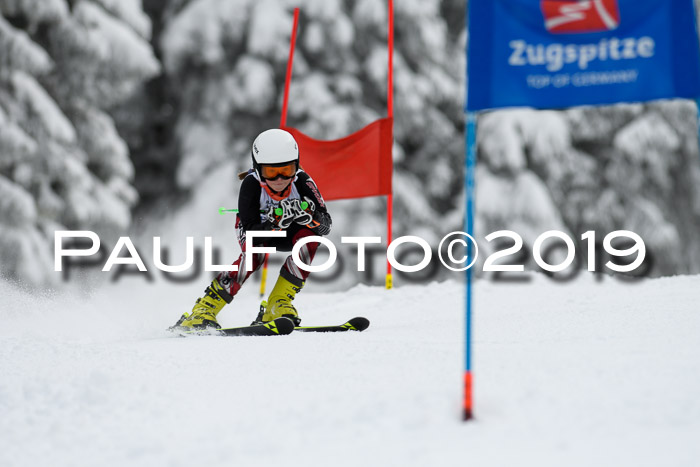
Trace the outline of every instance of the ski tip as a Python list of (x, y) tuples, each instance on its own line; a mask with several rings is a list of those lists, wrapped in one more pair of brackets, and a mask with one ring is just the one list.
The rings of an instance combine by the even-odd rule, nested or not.
[(352, 325), (353, 328), (358, 331), (362, 331), (366, 330), (369, 326), (370, 325), (370, 321), (366, 318), (362, 317), (357, 317), (348, 321), (348, 324)]
[(289, 334), (293, 332), (295, 328), (294, 322), (290, 319), (286, 317), (282, 317), (274, 320), (275, 325), (277, 330), (277, 334), (281, 335), (285, 335)]

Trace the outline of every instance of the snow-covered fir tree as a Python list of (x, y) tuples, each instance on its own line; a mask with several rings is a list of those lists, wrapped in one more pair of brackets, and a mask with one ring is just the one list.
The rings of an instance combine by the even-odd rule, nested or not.
[(487, 113), (480, 118), (479, 148), (481, 165), (477, 173), (478, 225), (482, 234), (503, 228), (517, 230), (531, 246), (534, 238), (545, 230), (554, 229), (565, 230), (575, 239), (588, 230), (595, 230), (600, 238), (615, 230), (632, 230), (643, 238), (653, 260), (653, 274), (698, 272), (700, 261), (698, 238), (695, 234), (700, 226), (700, 212), (697, 207), (700, 202), (700, 168), (695, 102), (677, 100), (653, 103), (579, 108), (562, 111), (509, 110)]
[(131, 210), (139, 198), (131, 183), (133, 169), (127, 146), (116, 130), (109, 109), (128, 97), (144, 80), (157, 74), (160, 68), (150, 45), (150, 21), (141, 8), (141, 0), (1, 0), (0, 5), (0, 259), (0, 271), (3, 276), (36, 284), (56, 282), (57, 274), (53, 273), (53, 235), (56, 230), (93, 230), (105, 238), (111, 238), (130, 227)]

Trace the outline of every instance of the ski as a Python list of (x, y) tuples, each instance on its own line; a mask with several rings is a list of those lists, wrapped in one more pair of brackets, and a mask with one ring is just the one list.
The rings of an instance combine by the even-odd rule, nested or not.
[(239, 327), (218, 329), (196, 330), (188, 330), (184, 331), (179, 329), (173, 329), (173, 331), (182, 336), (264, 336), (287, 335), (293, 332), (295, 329), (293, 321), (285, 317), (281, 317), (267, 323)]
[(298, 332), (335, 332), (358, 331), (363, 331), (368, 328), (370, 323), (369, 320), (363, 317), (356, 317), (341, 325), (321, 326), (300, 326), (293, 328)]

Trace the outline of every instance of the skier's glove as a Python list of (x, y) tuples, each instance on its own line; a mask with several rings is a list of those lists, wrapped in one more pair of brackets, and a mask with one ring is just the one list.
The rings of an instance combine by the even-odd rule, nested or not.
[(330, 216), (327, 212), (320, 210), (316, 211), (314, 202), (306, 196), (303, 201), (296, 200), (298, 205), (299, 212), (295, 220), (298, 224), (303, 225), (313, 230), (318, 235), (326, 235), (330, 233), (330, 229), (332, 222)]
[(270, 206), (266, 215), (268, 220), (267, 224), (271, 227), (271, 230), (282, 230), (288, 228), (295, 220), (297, 213), (297, 209), (290, 200), (281, 200), (278, 206)]
[(311, 199), (306, 196), (303, 201), (297, 199), (293, 200), (293, 204), (296, 210), (296, 216), (294, 220), (296, 223), (304, 226), (308, 226), (313, 223), (314, 218), (313, 217), (315, 209), (315, 205)]

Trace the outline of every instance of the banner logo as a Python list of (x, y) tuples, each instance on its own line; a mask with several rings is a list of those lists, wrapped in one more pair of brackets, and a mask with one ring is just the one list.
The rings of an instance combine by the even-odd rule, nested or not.
[(546, 29), (552, 33), (590, 33), (616, 29), (620, 23), (618, 0), (585, 0), (579, 1), (541, 0), (540, 4), (544, 17)]

